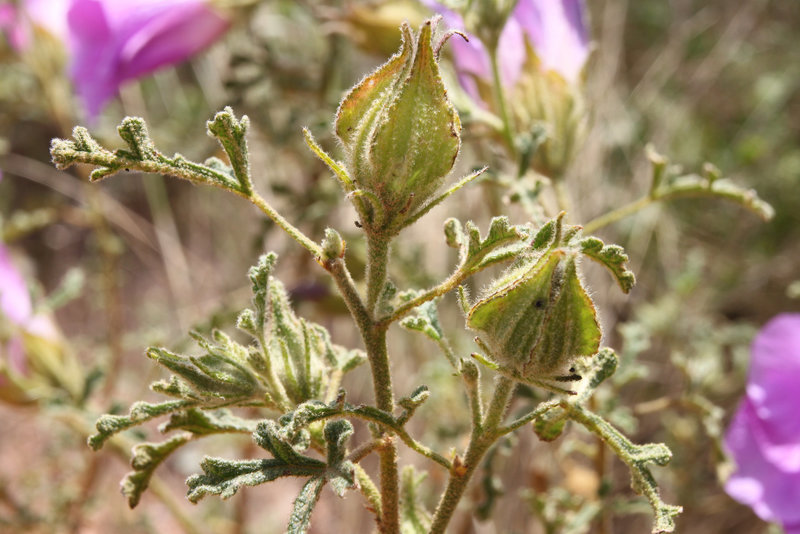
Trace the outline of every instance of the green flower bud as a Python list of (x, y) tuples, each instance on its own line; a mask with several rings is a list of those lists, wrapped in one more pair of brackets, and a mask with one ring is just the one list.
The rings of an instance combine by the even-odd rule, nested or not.
[(422, 25), (415, 40), (408, 25), (402, 25), (403, 42), (400, 51), (353, 88), (342, 100), (335, 121), (335, 130), (345, 149), (347, 171), (358, 189), (356, 197), (363, 202), (367, 220), (363, 221), (366, 231), (396, 233), (413, 220), (413, 216), (431, 200), (452, 168), (459, 152), (461, 124), (457, 113), (449, 100), (439, 71), (437, 54), (432, 44), (434, 22), (429, 20)]
[(601, 330), (597, 320), (595, 307), (581, 283), (577, 270), (577, 252), (562, 248), (555, 248), (510, 270), (493, 284), (482, 298), (467, 313), (467, 326), (480, 333), (482, 340), (500, 370), (520, 380), (539, 384), (543, 381), (572, 379), (566, 375), (577, 356), (593, 356), (599, 349)]
[(323, 264), (327, 262), (335, 260), (344, 256), (345, 252), (345, 242), (337, 231), (330, 228), (326, 228), (324, 238), (322, 242), (322, 256), (320, 259)]
[(556, 71), (543, 69), (539, 66), (540, 61), (530, 43), (526, 39), (527, 59), (519, 78), (511, 93), (511, 99), (514, 103), (512, 115), (520, 132), (534, 132), (537, 127), (544, 127), (545, 141), (535, 149), (531, 163), (534, 169), (545, 176), (556, 179), (562, 176), (571, 162), (575, 152), (581, 145), (586, 134), (587, 124), (587, 113), (580, 85), (570, 82)]

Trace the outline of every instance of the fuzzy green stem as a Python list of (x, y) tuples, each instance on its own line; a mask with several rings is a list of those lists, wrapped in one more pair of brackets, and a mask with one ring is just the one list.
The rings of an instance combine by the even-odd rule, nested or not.
[(517, 155), (517, 149), (514, 137), (511, 123), (505, 98), (505, 94), (500, 74), (497, 47), (490, 51), (493, 88), (500, 118), (502, 122), (502, 134), (514, 161)]
[[(373, 326), (363, 335), (372, 372), (374, 392), (377, 408), (392, 414), (394, 406), (394, 400), (386, 340), (386, 329)], [(386, 534), (399, 534), (399, 478), (397, 462), (397, 446), (393, 443), (379, 451), (380, 465), (380, 483), (382, 498), (383, 511), (381, 523), (381, 533)]]
[[(364, 343), (371, 369), (376, 407), (385, 412), (391, 414), (394, 408), (394, 399), (386, 339), (386, 327), (375, 323), (372, 318), (372, 314), (364, 304), (342, 259), (339, 258), (325, 263), (324, 267), (331, 273), (360, 331)], [(392, 443), (379, 450), (381, 499), (382, 511), (380, 522), (380, 533), (385, 534), (399, 534), (399, 477), (397, 463), (397, 446)], [(368, 250), (369, 264), (367, 273), (368, 285), (368, 295), (374, 295), (373, 308), (380, 293), (375, 287), (382, 288), (386, 273), (386, 263), (388, 259), (388, 242), (380, 240), (368, 240)]]
[(380, 492), (369, 475), (366, 472), (359, 464), (355, 464), (355, 474), (361, 493), (363, 494), (375, 516), (376, 520), (380, 525), (380, 519), (382, 515), (382, 508)]
[(389, 250), (389, 240), (382, 236), (372, 235), (368, 234), (367, 241), (367, 269), (366, 273), (367, 295), (367, 310), (372, 318), (375, 314), (375, 309), (387, 278), (387, 269)]
[(472, 271), (466, 271), (460, 268), (449, 277), (449, 278), (438, 285), (428, 290), (394, 310), (391, 315), (378, 321), (380, 325), (388, 325), (400, 319), (420, 305), (435, 298), (443, 295), (454, 289), (473, 273)]
[(504, 435), (515, 431), (516, 430), (542, 416), (551, 409), (561, 404), (561, 400), (557, 398), (556, 399), (540, 403), (535, 409), (509, 424), (498, 429), (499, 434)]
[(292, 238), (317, 258), (322, 255), (322, 250), (320, 246), (309, 238), (280, 214), (262, 197), (258, 193), (254, 191), (251, 195), (239, 194), (247, 199), (257, 207)]
[(655, 196), (646, 196), (622, 206), (594, 219), (583, 225), (583, 229), (584, 235), (590, 235), (594, 233), (599, 229), (616, 222), (642, 209), (659, 199)]
[(463, 462), (463, 467), (460, 471), (452, 470), (445, 491), (440, 500), (436, 510), (430, 530), (430, 534), (444, 534), (457, 506), (461, 499), (475, 470), (480, 464), (482, 458), (499, 437), (498, 429), (503, 419), (512, 396), (515, 383), (511, 378), (498, 376), (494, 393), (481, 427), (473, 429)]

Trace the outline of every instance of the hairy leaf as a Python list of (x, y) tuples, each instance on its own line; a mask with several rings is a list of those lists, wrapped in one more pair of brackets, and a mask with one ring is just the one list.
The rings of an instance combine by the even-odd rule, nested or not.
[(204, 474), (190, 476), (186, 482), (189, 488), (187, 496), (190, 501), (195, 503), (207, 495), (217, 495), (224, 499), (231, 498), (242, 486), (256, 486), (282, 477), (293, 476), (291, 477), (321, 476), (325, 468), (325, 463), (308, 458), (309, 461), (301, 465), (292, 465), (278, 459), (240, 460), (229, 460), (207, 457), (200, 463)]
[(325, 479), (321, 477), (313, 477), (308, 480), (295, 500), (287, 528), (287, 534), (305, 534), (310, 524), (311, 515), (314, 507), (318, 501), (325, 483)]
[(257, 425), (256, 421), (235, 416), (228, 410), (223, 409), (210, 411), (191, 408), (171, 414), (169, 420), (160, 426), (159, 430), (164, 433), (174, 430), (183, 430), (188, 431), (195, 435), (208, 435), (220, 433), (252, 433), (256, 431)]
[(97, 419), (96, 426), (98, 433), (88, 437), (88, 444), (94, 450), (99, 450), (110, 437), (117, 433), (154, 418), (158, 417), (193, 406), (195, 402), (183, 400), (178, 400), (154, 404), (143, 402), (138, 402), (131, 406), (128, 416), (106, 414)]
[(588, 237), (581, 240), (579, 243), (582, 253), (606, 267), (614, 277), (624, 293), (629, 293), (635, 284), (635, 276), (632, 272), (628, 270), (625, 264), (629, 259), (622, 248), (616, 245), (605, 245), (599, 238), (593, 237)]
[(131, 465), (135, 469), (124, 477), (121, 484), (121, 492), (127, 497), (130, 508), (136, 507), (140, 500), (141, 496), (148, 486), (153, 473), (158, 466), (173, 452), (178, 448), (191, 440), (191, 434), (185, 433), (160, 443), (143, 443), (133, 446)]

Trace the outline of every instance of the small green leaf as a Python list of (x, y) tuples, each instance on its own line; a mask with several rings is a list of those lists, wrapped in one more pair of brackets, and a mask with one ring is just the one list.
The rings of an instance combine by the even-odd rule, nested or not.
[(401, 495), (400, 494), (401, 534), (426, 534), (429, 532), (432, 519), (431, 515), (425, 506), (422, 499), (419, 494), (419, 488), (427, 476), (426, 472), (418, 473), (413, 466), (405, 466), (401, 473), (400, 489)]
[(560, 223), (560, 219), (552, 219), (544, 224), (537, 232), (531, 244), (532, 250), (537, 251), (545, 248), (552, 243), (556, 233), (556, 225)]
[(98, 433), (88, 437), (88, 445), (95, 451), (100, 449), (110, 437), (122, 431), (157, 417), (161, 416), (190, 407), (196, 403), (185, 400), (175, 400), (156, 404), (137, 402), (132, 406), (128, 415), (103, 415), (95, 422)]
[(400, 398), (397, 402), (398, 405), (402, 407), (404, 411), (401, 415), (397, 417), (397, 423), (403, 425), (411, 418), (416, 411), (430, 396), (430, 392), (427, 386), (421, 385), (415, 389), (410, 396)]
[(256, 431), (257, 425), (256, 421), (235, 416), (228, 410), (224, 409), (210, 411), (191, 408), (171, 414), (169, 420), (160, 426), (159, 430), (163, 433), (175, 430), (186, 430), (197, 436), (223, 433), (244, 433), (251, 434)]
[(593, 237), (588, 237), (580, 240), (579, 245), (583, 254), (596, 261), (606, 267), (614, 277), (624, 293), (629, 293), (635, 284), (635, 276), (632, 272), (628, 270), (625, 264), (629, 259), (622, 248), (616, 245), (605, 245), (599, 238)]
[(465, 237), (463, 231), (460, 221), (454, 218), (448, 218), (444, 224), (444, 231), (447, 245), (452, 248), (460, 248), (464, 242)]
[[(265, 390), (256, 377), (243, 361), (237, 361), (237, 355), (227, 351), (222, 347), (210, 344), (207, 340), (198, 339), (205, 347), (207, 354), (195, 357), (189, 357), (176, 354), (163, 348), (152, 347), (147, 350), (146, 355), (176, 374), (194, 390), (193, 398), (202, 398), (207, 406), (232, 404), (264, 399)], [(241, 353), (247, 353), (242, 346)]]
[(157, 467), (173, 452), (178, 448), (191, 440), (191, 434), (182, 434), (160, 443), (143, 443), (133, 446), (131, 465), (135, 469), (124, 477), (121, 484), (121, 492), (127, 497), (130, 508), (135, 508), (138, 504), (143, 493), (147, 488), (152, 475)]
[(615, 373), (618, 363), (618, 359), (614, 351), (607, 347), (603, 347), (594, 357), (585, 359), (579, 367), (578, 373), (583, 377), (584, 386), (577, 397), (570, 402), (577, 403), (581, 403), (588, 399), (589, 397), (599, 385)]
[(125, 117), (117, 129), (119, 136), (128, 146), (128, 152), (120, 150), (117, 154), (139, 161), (156, 161), (159, 155), (151, 139), (146, 125), (143, 119), (136, 117)]
[(53, 162), (58, 169), (65, 169), (77, 163), (84, 163), (98, 167), (90, 173), (90, 181), (97, 181), (126, 170), (135, 170), (148, 173), (155, 173), (177, 177), (191, 182), (212, 185), (247, 195), (251, 192), (248, 182), (242, 178), (242, 169), (246, 167), (246, 162), (242, 166), (241, 159), (232, 158), (232, 168), (227, 168), (221, 161), (213, 159), (206, 165), (189, 161), (178, 153), (170, 159), (157, 150), (150, 137), (144, 120), (137, 117), (126, 117), (118, 128), (118, 133), (127, 145), (127, 149), (119, 149), (112, 152), (100, 146), (91, 136), (85, 128), (77, 127), (73, 130), (73, 140), (55, 139), (51, 141), (50, 151)]
[(655, 519), (652, 533), (657, 534), (668, 532), (673, 532), (675, 528), (674, 517), (683, 512), (681, 507), (667, 504), (661, 499), (656, 482), (647, 465), (653, 464), (663, 466), (671, 460), (672, 454), (667, 446), (659, 443), (653, 444), (637, 445), (633, 443), (603, 418), (576, 404), (572, 404), (567, 417), (581, 424), (591, 432), (600, 437), (617, 455), (623, 462), (627, 464), (631, 472), (632, 488), (647, 499), (652, 507)]
[(752, 212), (765, 221), (771, 220), (775, 213), (772, 206), (760, 198), (755, 190), (741, 187), (726, 179), (716, 179), (712, 180), (708, 177), (703, 177), (696, 175), (688, 175), (676, 178), (657, 192), (659, 198), (667, 199), (691, 197), (716, 197), (733, 202)]
[(247, 115), (238, 120), (230, 107), (225, 107), (223, 111), (217, 113), (212, 120), (207, 122), (207, 131), (210, 136), (216, 138), (226, 153), (230, 162), (233, 175), (236, 181), (236, 185), (234, 189), (246, 195), (252, 195), (253, 189), (250, 173), (248, 151), (246, 139), (246, 133), (249, 126), (249, 120)]
[(347, 442), (353, 433), (353, 425), (344, 418), (326, 422), (324, 429), (324, 437), (327, 444), (327, 464), (326, 477), (335, 493), (343, 498), (346, 489), (352, 489), (356, 487), (355, 474), (355, 467), (353, 463), (346, 459)]
[(438, 343), (443, 339), (444, 335), (439, 320), (437, 308), (437, 298), (419, 305), (414, 311), (414, 315), (407, 317), (400, 322), (401, 326), (409, 330), (421, 332), (433, 341)]
[(275, 422), (270, 420), (265, 420), (258, 423), (257, 430), (253, 435), (255, 443), (259, 446), (270, 452), (276, 459), (288, 465), (305, 466), (314, 466), (318, 467), (324, 464), (318, 460), (303, 455), (297, 452), (294, 445), (287, 436)]
[(525, 238), (525, 234), (520, 227), (511, 225), (507, 217), (502, 216), (491, 219), (489, 230), (485, 238), (481, 238), (479, 230), (471, 221), (466, 223), (466, 245), (462, 250), (462, 268), (478, 270), (498, 261), (504, 261), (506, 257), (487, 261), (488, 255), (510, 245), (521, 244), (521, 240)]
[(320, 497), (321, 493), (326, 481), (321, 477), (313, 477), (306, 482), (297, 498), (295, 500), (287, 528), (287, 534), (305, 534), (310, 526), (310, 521), (313, 509)]
[(186, 482), (189, 489), (187, 497), (191, 502), (196, 503), (206, 495), (217, 495), (224, 499), (231, 498), (242, 486), (254, 486), (269, 482), (281, 477), (293, 477), (322, 476), (325, 464), (321, 462), (311, 463), (304, 465), (291, 465), (277, 459), (243, 460), (229, 460), (206, 457), (201, 463), (202, 475), (191, 475)]

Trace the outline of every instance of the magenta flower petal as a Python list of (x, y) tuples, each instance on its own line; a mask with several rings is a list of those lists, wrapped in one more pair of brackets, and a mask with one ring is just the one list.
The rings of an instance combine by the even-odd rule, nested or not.
[(725, 486), (726, 492), (738, 501), (750, 506), (758, 516), (767, 521), (779, 522), (785, 525), (800, 525), (800, 473), (787, 471), (767, 460), (753, 431), (759, 423), (756, 411), (748, 399), (744, 399), (726, 434), (725, 443), (737, 466), (736, 472), (730, 477)]
[(725, 443), (736, 465), (736, 470), (724, 487), (732, 497), (749, 506), (763, 519), (780, 523), (787, 532), (800, 533), (800, 411), (800, 314), (782, 314), (773, 319), (760, 331), (753, 344), (750, 373), (748, 379), (747, 392), (726, 433)]
[(46, 30), (66, 44), (69, 42), (69, 32), (67, 24), (67, 13), (73, 0), (24, 0), (21, 5), (29, 21)]
[(31, 40), (30, 30), (19, 9), (13, 3), (4, 2), (0, 4), (0, 37), (5, 39), (13, 50), (20, 53), (29, 47)]
[(161, 67), (178, 63), (199, 52), (211, 44), (225, 32), (230, 22), (226, 18), (200, 0), (174, 0), (170, 1), (142, 0), (73, 0), (68, 15), (72, 54), (71, 77), (90, 116), (95, 116), (124, 82), (150, 73)]
[[(19, 327), (23, 326), (30, 321), (32, 314), (32, 304), (27, 286), (22, 276), (12, 263), (9, 252), (1, 242), (0, 245), (0, 320), (7, 320)], [(0, 343), (0, 353), (4, 353), (7, 363), (11, 369), (20, 374), (27, 374), (28, 369), (21, 337), (14, 336), (4, 344)], [(6, 380), (0, 375), (0, 386)]]
[(748, 379), (747, 396), (757, 412), (765, 433), (765, 439), (769, 444), (768, 455), (774, 455), (783, 462), (790, 462), (794, 470), (800, 471), (800, 418), (797, 411), (800, 406), (800, 314), (782, 314), (770, 321), (760, 332), (754, 341), (752, 348), (753, 355)]
[(9, 320), (18, 325), (23, 325), (29, 320), (32, 314), (32, 305), (27, 286), (22, 276), (12, 263), (8, 250), (0, 242), (0, 313)]
[(513, 19), (519, 24), (532, 43), (544, 69), (559, 72), (567, 81), (576, 82), (589, 54), (589, 40), (587, 28), (584, 19), (584, 9), (581, 0), (519, 0), (512, 15)]
[[(544, 70), (558, 72), (569, 82), (576, 82), (588, 56), (589, 46), (588, 32), (584, 20), (584, 8), (581, 0), (519, 0), (501, 33), (498, 44), (498, 57), (501, 80), (506, 87), (516, 84), (526, 60), (525, 37), (531, 42)], [(462, 86), (474, 98), (480, 102), (474, 77), (490, 83), (492, 78), (490, 58), (484, 44), (473, 35), (469, 35), (469, 42), (458, 40), (451, 41), (455, 66)], [(463, 31), (465, 27), (461, 16), (433, 0), (422, 0), (425, 5), (442, 16), (447, 27)]]
[(521, 71), (526, 59), (525, 34), (524, 29), (513, 13), (502, 30), (498, 43), (498, 60), (501, 80), (506, 87), (514, 85), (519, 78)]

